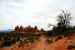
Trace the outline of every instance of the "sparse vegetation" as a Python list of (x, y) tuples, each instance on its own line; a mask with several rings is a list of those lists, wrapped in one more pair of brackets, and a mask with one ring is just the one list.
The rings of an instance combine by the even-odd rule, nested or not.
[(46, 39), (46, 43), (49, 44), (53, 43), (53, 41), (48, 39)]
[(1, 39), (0, 47), (3, 46), (3, 47), (10, 46), (13, 44), (15, 44), (17, 42), (21, 41), (21, 39), (22, 39), (26, 40), (24, 38), (28, 39), (27, 40), (26, 42), (25, 41), (21, 42), (20, 44), (19, 44), (21, 48), (23, 42), (24, 45), (24, 42), (27, 43), (29, 42), (33, 43), (35, 39), (36, 41), (38, 37), (38, 36), (33, 33), (29, 32), (25, 32), (22, 34), (18, 32), (14, 33), (16, 32), (12, 33), (0, 33), (0, 41)]
[(67, 46), (68, 49), (72, 49), (75, 48), (75, 44), (71, 44)]
[(49, 37), (53, 36), (53, 32), (51, 31), (46, 31), (48, 32), (44, 33), (47, 37)]
[(24, 42), (20, 41), (19, 47), (22, 47), (26, 44)]
[(54, 40), (57, 41), (59, 40), (62, 39), (62, 36), (56, 36), (58, 37)]

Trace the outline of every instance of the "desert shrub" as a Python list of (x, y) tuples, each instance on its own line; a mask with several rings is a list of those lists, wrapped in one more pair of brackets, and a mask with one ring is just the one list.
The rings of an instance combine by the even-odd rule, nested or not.
[(71, 44), (67, 46), (67, 49), (71, 49), (75, 48), (75, 45), (73, 44)]
[(0, 47), (2, 47), (2, 41), (0, 41)]
[(20, 42), (19, 47), (23, 47), (25, 43), (21, 41)]
[(69, 31), (64, 32), (64, 37), (68, 37), (68, 40), (71, 39), (72, 34), (72, 30), (67, 30)]
[(55, 39), (55, 41), (58, 41), (58, 39)]
[(11, 42), (9, 41), (3, 41), (1, 45), (5, 47), (7, 46), (11, 46)]
[(42, 33), (43, 34), (39, 33), (38, 34), (34, 34), (34, 35), (39, 37), (44, 34)]
[(30, 36), (32, 37), (28, 37), (29, 42), (33, 43), (35, 41), (33, 40), (37, 40), (38, 37), (36, 36)]
[(14, 39), (10, 40), (6, 40), (1, 43), (1, 46), (7, 47), (5, 46), (11, 46), (11, 45), (16, 43), (16, 40)]
[(62, 39), (62, 36), (60, 35), (56, 37), (58, 38), (56, 39)]
[(46, 43), (49, 44), (53, 42), (52, 40), (46, 39)]
[(28, 38), (29, 42), (33, 43), (35, 39), (34, 37), (30, 37)]
[(12, 40), (10, 40), (11, 45), (12, 44), (15, 44), (16, 42), (16, 40), (14, 39)]
[(54, 40), (57, 41), (59, 41), (57, 40), (62, 39), (62, 36), (61, 35), (57, 36), (58, 37)]
[(43, 34), (47, 37), (53, 36), (53, 32), (52, 31), (48, 31)]
[(75, 30), (72, 28), (67, 28), (67, 29), (64, 33), (63, 32), (64, 36), (72, 36), (74, 34), (71, 34), (75, 32)]
[(19, 41), (20, 41), (20, 37), (17, 37), (13, 38), (16, 42)]
[(27, 33), (22, 34), (22, 37), (29, 37), (34, 35), (34, 34), (30, 32), (25, 32)]

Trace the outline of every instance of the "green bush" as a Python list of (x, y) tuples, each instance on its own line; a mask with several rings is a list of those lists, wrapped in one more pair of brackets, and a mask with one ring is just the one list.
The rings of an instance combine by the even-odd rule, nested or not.
[(35, 39), (33, 38), (35, 37), (30, 37), (28, 38), (29, 42), (33, 43)]
[(5, 47), (7, 46), (11, 46), (11, 42), (9, 41), (3, 41), (1, 45)]
[(25, 43), (21, 41), (19, 45), (19, 47), (23, 47)]
[(47, 37), (53, 36), (53, 32), (52, 31), (48, 31), (43, 34)]

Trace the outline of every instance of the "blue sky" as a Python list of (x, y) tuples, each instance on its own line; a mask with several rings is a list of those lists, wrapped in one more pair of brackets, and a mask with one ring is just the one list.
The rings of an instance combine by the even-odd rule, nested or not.
[(19, 25), (23, 25), (24, 27), (29, 25), (34, 26), (36, 25), (40, 28), (45, 28), (43, 29), (48, 30), (51, 28), (48, 28), (48, 24), (50, 23), (55, 25), (57, 22), (56, 20), (57, 16), (61, 11), (59, 10), (69, 10), (67, 11), (71, 12), (72, 15), (71, 15), (73, 18), (72, 22), (74, 26), (75, 22), (74, 24), (75, 18), (74, 20), (75, 16), (74, 18), (75, 14), (75, 0), (0, 0), (0, 30), (10, 29), (14, 29), (15, 26)]

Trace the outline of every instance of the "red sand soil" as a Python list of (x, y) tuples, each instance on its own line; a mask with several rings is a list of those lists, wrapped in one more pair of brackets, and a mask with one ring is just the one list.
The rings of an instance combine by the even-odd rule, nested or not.
[[(9, 47), (5, 47), (1, 49), (0, 50), (69, 50), (67, 48), (67, 44), (70, 43), (70, 40), (62, 39), (57, 41), (50, 44), (46, 44), (45, 40), (47, 39), (43, 37), (40, 37), (38, 42), (38, 40), (33, 41), (35, 42), (33, 43), (29, 43), (26, 45), (22, 47), (18, 47), (18, 43), (15, 44)], [(75, 43), (75, 40), (74, 37), (72, 41)], [(75, 50), (75, 49), (71, 49), (74, 50)]]

